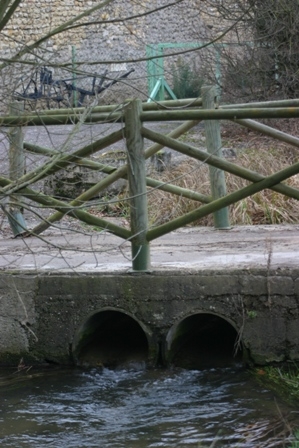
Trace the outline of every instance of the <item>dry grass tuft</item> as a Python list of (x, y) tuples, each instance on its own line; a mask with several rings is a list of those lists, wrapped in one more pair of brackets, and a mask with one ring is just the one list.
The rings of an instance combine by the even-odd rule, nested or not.
[[(232, 225), (243, 225), (297, 223), (299, 219), (299, 201), (290, 198), (270, 190), (265, 190), (230, 206), (230, 219)], [(267, 144), (256, 150), (256, 141), (252, 141), (248, 148), (237, 150), (237, 158), (232, 162), (264, 175), (274, 173), (288, 166), (296, 161), (297, 155), (294, 149), (279, 143), (275, 147), (269, 148)], [(199, 207), (201, 203), (170, 194), (159, 190), (149, 190), (148, 200), (150, 225), (158, 225), (182, 215)], [(189, 159), (155, 177), (162, 182), (169, 182), (182, 187), (199, 192), (208, 196), (210, 195), (208, 167), (193, 159)], [(227, 189), (229, 193), (248, 185), (248, 181), (226, 173)], [(213, 226), (213, 221), (212, 215), (193, 223), (195, 225)], [(285, 183), (299, 189), (299, 175), (295, 175)]]

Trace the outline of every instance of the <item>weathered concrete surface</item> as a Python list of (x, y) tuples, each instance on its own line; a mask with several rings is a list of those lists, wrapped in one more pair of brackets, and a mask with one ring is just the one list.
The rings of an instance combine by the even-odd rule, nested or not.
[[(186, 270), (191, 272), (210, 269), (216, 270), (239, 269), (251, 270), (256, 268), (265, 269), (269, 266), (272, 270), (286, 268), (293, 269), (299, 266), (299, 254), (298, 250), (299, 236), (299, 226), (238, 226), (226, 231), (221, 231), (206, 227), (194, 228), (184, 228), (151, 242), (152, 270)], [(42, 272), (66, 271), (79, 272), (123, 273), (131, 269), (131, 260), (130, 243), (126, 242), (105, 232), (94, 232), (90, 237), (73, 231), (56, 230), (52, 228), (49, 232), (45, 232), (40, 238), (12, 239), (0, 239), (0, 269), (7, 270), (33, 271), (37, 269)]]
[(131, 273), (130, 245), (104, 233), (87, 238), (77, 234), (57, 235), (46, 235), (44, 241), (37, 239), (12, 239), (0, 241), (1, 267), (0, 282), (0, 361), (17, 362), (22, 355), (28, 362), (49, 360), (66, 363), (71, 363), (81, 329), (92, 315), (108, 310), (115, 310), (123, 312), (134, 318), (142, 327), (147, 336), (153, 361), (158, 355), (158, 350), (169, 347), (169, 335), (181, 320), (197, 313), (214, 314), (226, 320), (236, 329), (249, 357), (257, 363), (299, 359), (299, 254), (297, 249), (299, 241), (299, 226), (260, 226), (256, 227), (236, 227), (229, 231), (217, 231), (205, 228), (188, 228), (171, 234), (152, 243), (152, 271), (148, 273)]

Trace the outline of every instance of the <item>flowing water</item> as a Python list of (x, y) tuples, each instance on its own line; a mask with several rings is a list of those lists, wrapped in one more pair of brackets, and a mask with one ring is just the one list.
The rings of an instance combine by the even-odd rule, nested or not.
[(223, 368), (198, 371), (178, 369), (168, 370), (160, 369), (146, 370), (139, 364), (125, 369), (110, 370), (50, 369), (42, 372), (34, 368), (27, 372), (18, 372), (8, 375), (7, 371), (0, 371), (0, 448), (41, 448), (45, 447), (66, 448), (103, 448), (208, 447), (233, 447), (290, 446), (282, 442), (287, 436), (286, 432), (287, 422), (283, 420), (283, 415), (289, 414), (293, 420), (299, 418), (295, 410), (291, 411), (276, 399), (273, 393), (259, 385), (244, 368)]

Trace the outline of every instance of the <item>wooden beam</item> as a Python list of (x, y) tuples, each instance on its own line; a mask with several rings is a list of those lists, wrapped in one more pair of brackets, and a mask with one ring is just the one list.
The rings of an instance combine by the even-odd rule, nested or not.
[[(212, 155), (208, 155), (206, 152), (187, 144), (175, 140), (171, 138), (142, 127), (142, 132), (145, 137), (153, 141), (156, 141), (183, 154), (194, 158), (195, 159), (224, 170), (249, 181), (254, 182), (258, 182), (265, 179), (263, 175), (232, 163), (224, 159), (222, 159)], [(271, 189), (295, 199), (299, 200), (299, 190), (295, 188), (282, 184), (278, 184), (271, 187)]]
[[(23, 131), (22, 127), (13, 127), (8, 134), (9, 144), (10, 142), (9, 151), (9, 159), (10, 179), (18, 184), (25, 172), (25, 162), (23, 142)], [(17, 193), (10, 196), (8, 209), (4, 206), (4, 210), (7, 215), (14, 236), (17, 236), (26, 231), (27, 227), (22, 211), (22, 205), (21, 196)], [(16, 101), (10, 104), (10, 113), (22, 116), (24, 109), (24, 104)]]
[(245, 187), (222, 198), (216, 200), (209, 204), (204, 205), (197, 209), (171, 221), (155, 228), (150, 230), (147, 235), (148, 242), (150, 241), (185, 226), (214, 212), (222, 208), (233, 204), (254, 194), (267, 188), (271, 188), (290, 177), (299, 173), (299, 162), (295, 163), (295, 164), (267, 177), (260, 181)]
[[(204, 124), (205, 126), (206, 145), (208, 153), (217, 157), (223, 158), (222, 151), (222, 144), (220, 130), (220, 124), (219, 120), (205, 120)], [(213, 200), (220, 198), (226, 195), (226, 184), (224, 171), (211, 165), (209, 165), (210, 186)], [(217, 96), (216, 88), (213, 86), (203, 86), (201, 90), (203, 106), (204, 109), (209, 109), (214, 110)], [(218, 211), (213, 214), (214, 224), (215, 228), (220, 229), (230, 229), (229, 215), (229, 211), (227, 207)]]
[(141, 127), (140, 114), (142, 110), (141, 100), (134, 99), (127, 105), (125, 113), (125, 120), (126, 124), (125, 131), (127, 150), (127, 157), (130, 204), (131, 241), (132, 255), (132, 267), (134, 271), (148, 271), (150, 268), (150, 249), (148, 241), (146, 239), (146, 235), (148, 228), (148, 214), (147, 199), (146, 176), (144, 148), (143, 137), (141, 133)]

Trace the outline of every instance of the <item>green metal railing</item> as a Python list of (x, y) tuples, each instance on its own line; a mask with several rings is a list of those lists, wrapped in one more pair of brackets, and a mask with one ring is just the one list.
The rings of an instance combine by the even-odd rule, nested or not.
[[(148, 59), (147, 64), (148, 94), (149, 100), (164, 101), (166, 92), (173, 98), (173, 93), (168, 84), (165, 78), (165, 65), (164, 61), (165, 57), (165, 50), (170, 49), (178, 50), (187, 49), (191, 50), (204, 48), (207, 46), (207, 42), (203, 41), (198, 41), (194, 42), (183, 42), (177, 43), (171, 42), (166, 43), (150, 44), (146, 46), (146, 54)], [(218, 86), (220, 85), (221, 73), (221, 55), (222, 49), (226, 47), (226, 46), (235, 45), (230, 43), (215, 43), (209, 46), (209, 50), (214, 51), (214, 59), (213, 63), (215, 72), (215, 78)], [(169, 54), (168, 58), (172, 56)]]

